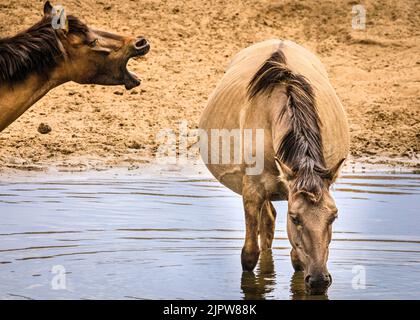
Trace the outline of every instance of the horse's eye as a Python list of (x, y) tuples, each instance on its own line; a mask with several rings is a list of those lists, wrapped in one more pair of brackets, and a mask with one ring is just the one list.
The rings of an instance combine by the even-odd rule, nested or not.
[(328, 224), (332, 224), (338, 217), (337, 213), (336, 215), (335, 215), (328, 220)]
[(294, 224), (298, 226), (302, 224), (299, 218), (295, 216), (290, 216), (293, 223)]
[(98, 39), (95, 39), (89, 43), (90, 48), (91, 47), (95, 47), (97, 45), (98, 41)]

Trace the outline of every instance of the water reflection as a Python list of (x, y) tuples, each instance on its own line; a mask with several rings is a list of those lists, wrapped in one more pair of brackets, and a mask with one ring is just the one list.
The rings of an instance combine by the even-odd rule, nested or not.
[(293, 300), (328, 300), (328, 298), (327, 291), (325, 294), (315, 295), (308, 295), (305, 288), (304, 277), (304, 276), (303, 272), (295, 272), (292, 276), (290, 282), (290, 294), (291, 292), (290, 298)]
[[(243, 295), (243, 299), (248, 300), (260, 300), (273, 298), (271, 294), (276, 287), (276, 275), (273, 256), (271, 249), (261, 253), (259, 263), (254, 274), (254, 272), (243, 271), (241, 279), (241, 288)], [(328, 296), (327, 293), (320, 295), (309, 295), (305, 288), (304, 277), (303, 272), (294, 272), (290, 281), (290, 298), (293, 300), (328, 300)]]
[(273, 255), (271, 250), (266, 250), (261, 253), (259, 263), (255, 272), (250, 272), (246, 271), (242, 272), (241, 285), (244, 300), (257, 300), (266, 299), (269, 294), (275, 289), (276, 281), (276, 275), (274, 265)]
[[(303, 274), (294, 272), (290, 262), (290, 246), (285, 228), (287, 202), (274, 202), (278, 213), (276, 234), (273, 251), (264, 252), (254, 273), (241, 273), (240, 256), (244, 233), (243, 204), (241, 198), (214, 180), (156, 177), (148, 179), (135, 176), (108, 176), (102, 172), (93, 178), (83, 174), (60, 180), (17, 182), (0, 182), (0, 299), (138, 299), (394, 299), (418, 299), (420, 284), (420, 255), (419, 216), (420, 175), (354, 175), (341, 177), (333, 191), (341, 216), (333, 225), (334, 234), (330, 249), (329, 269), (334, 279), (327, 295), (313, 296), (306, 295)], [(68, 290), (53, 290), (50, 285), (54, 276), (51, 272), (53, 265), (63, 265), (67, 273)], [(354, 290), (352, 285), (354, 265), (365, 266), (367, 276), (365, 290)]]

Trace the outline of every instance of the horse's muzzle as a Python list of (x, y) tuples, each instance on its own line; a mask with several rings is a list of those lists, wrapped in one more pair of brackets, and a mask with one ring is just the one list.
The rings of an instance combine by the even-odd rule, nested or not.
[(328, 273), (324, 273), (326, 274), (311, 275), (307, 275), (305, 278), (305, 284), (307, 291), (311, 294), (325, 294), (332, 282), (332, 278), (330, 274)]
[(125, 86), (127, 90), (129, 90), (140, 85), (141, 81), (137, 75), (133, 72), (130, 72), (127, 68), (127, 63), (130, 58), (134, 58), (143, 56), (148, 53), (150, 49), (150, 45), (146, 39), (142, 37), (133, 40), (128, 57), (122, 70), (124, 75), (123, 80)]

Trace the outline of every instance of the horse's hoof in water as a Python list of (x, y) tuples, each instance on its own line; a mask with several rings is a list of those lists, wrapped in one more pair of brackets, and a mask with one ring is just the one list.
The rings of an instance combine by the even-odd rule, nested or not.
[(257, 250), (249, 251), (244, 248), (242, 250), (241, 259), (242, 267), (243, 271), (252, 271), (255, 267), (258, 261), (260, 252)]

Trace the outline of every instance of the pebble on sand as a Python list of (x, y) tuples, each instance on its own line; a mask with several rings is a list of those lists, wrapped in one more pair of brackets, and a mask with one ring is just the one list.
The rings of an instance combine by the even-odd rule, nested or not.
[(48, 124), (40, 123), (40, 124), (37, 129), (39, 133), (43, 134), (47, 134), (51, 132), (52, 130), (52, 129)]

